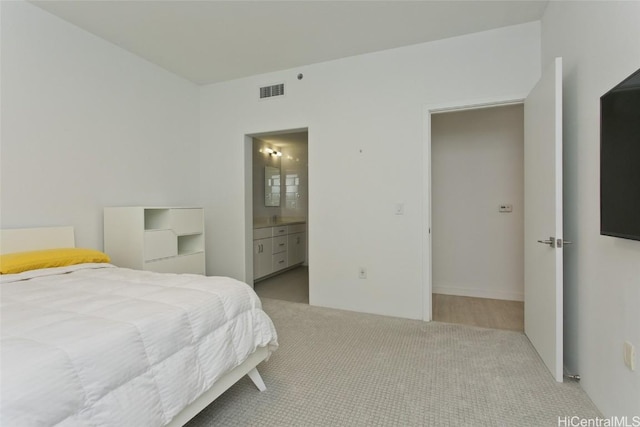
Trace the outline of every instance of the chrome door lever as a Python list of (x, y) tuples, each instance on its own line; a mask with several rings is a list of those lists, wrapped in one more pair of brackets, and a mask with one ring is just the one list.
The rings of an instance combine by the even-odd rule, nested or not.
[(564, 246), (573, 244), (573, 242), (561, 239), (557, 239), (557, 246), (558, 248), (562, 248)]
[(553, 237), (551, 237), (547, 240), (538, 240), (539, 244), (540, 243), (546, 244), (553, 248), (557, 247), (556, 246), (556, 239)]

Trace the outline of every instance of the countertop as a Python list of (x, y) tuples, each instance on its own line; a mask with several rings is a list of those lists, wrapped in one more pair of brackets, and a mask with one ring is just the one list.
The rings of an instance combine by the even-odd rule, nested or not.
[(296, 219), (280, 218), (276, 220), (266, 219), (255, 220), (253, 226), (254, 229), (283, 226), (298, 224), (302, 224), (306, 223), (306, 219)]

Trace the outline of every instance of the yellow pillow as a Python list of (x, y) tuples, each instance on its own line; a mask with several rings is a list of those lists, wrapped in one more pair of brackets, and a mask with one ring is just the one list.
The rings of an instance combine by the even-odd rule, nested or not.
[(0, 255), (0, 274), (13, 274), (31, 270), (72, 265), (84, 263), (109, 263), (110, 259), (107, 255), (99, 251), (91, 249), (75, 248), (60, 248), (58, 249), (53, 249), (23, 252)]

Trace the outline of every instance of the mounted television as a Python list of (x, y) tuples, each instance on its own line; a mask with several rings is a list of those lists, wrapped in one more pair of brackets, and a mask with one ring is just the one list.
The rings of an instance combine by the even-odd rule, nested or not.
[(634, 240), (640, 240), (640, 69), (600, 98), (601, 123), (600, 146), (600, 213), (601, 225), (600, 234)]

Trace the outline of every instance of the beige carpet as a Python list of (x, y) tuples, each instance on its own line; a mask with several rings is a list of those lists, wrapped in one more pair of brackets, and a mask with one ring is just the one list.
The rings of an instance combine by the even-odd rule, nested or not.
[(276, 324), (281, 348), (259, 367), (268, 389), (260, 393), (245, 377), (190, 422), (189, 426), (536, 426), (558, 426), (558, 416), (596, 417), (601, 415), (576, 382), (556, 383), (546, 369), (525, 336), (518, 332), (488, 329), (434, 322), (430, 323), (314, 307), (303, 304), (264, 299), (264, 308)]

